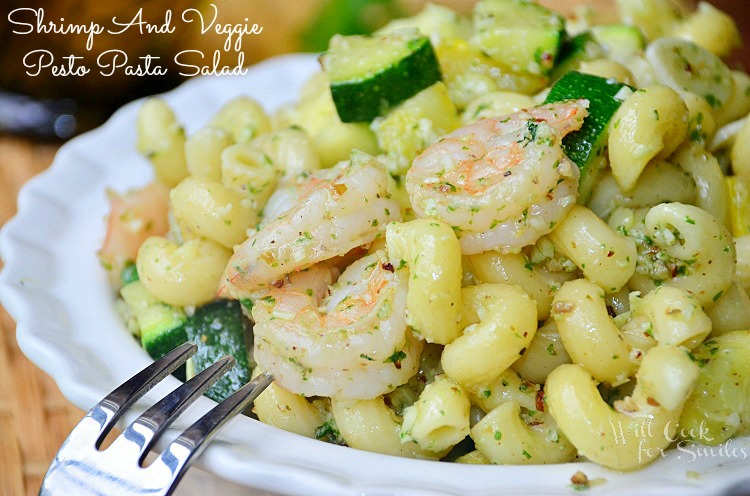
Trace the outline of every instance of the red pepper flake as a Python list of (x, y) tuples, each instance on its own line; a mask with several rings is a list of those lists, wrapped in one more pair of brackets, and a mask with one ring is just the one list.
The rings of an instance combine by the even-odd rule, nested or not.
[(539, 390), (536, 395), (535, 402), (536, 409), (541, 412), (545, 412), (545, 408), (544, 395), (545, 395), (544, 390)]
[(390, 262), (386, 262), (382, 264), (382, 268), (387, 271), (392, 272), (392, 273), (395, 272), (394, 266)]

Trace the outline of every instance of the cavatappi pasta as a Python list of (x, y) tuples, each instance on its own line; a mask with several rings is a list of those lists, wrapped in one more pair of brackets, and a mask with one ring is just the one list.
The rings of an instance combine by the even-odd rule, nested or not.
[[(701, 410), (695, 396), (722, 390), (725, 381), (750, 381), (750, 377), (703, 376), (704, 347), (727, 341), (750, 361), (750, 275), (750, 78), (722, 62), (740, 40), (733, 20), (707, 3), (685, 12), (667, 0), (618, 0), (622, 24), (605, 26), (586, 19), (569, 20), (526, 0), (479, 0), (469, 16), (433, 4), (414, 17), (395, 21), (374, 35), (386, 46), (403, 38), (412, 52), (362, 51), (369, 39), (335, 37), (320, 72), (305, 86), (297, 103), (269, 110), (249, 97), (234, 98), (188, 137), (165, 102), (155, 97), (143, 103), (138, 118), (138, 149), (152, 162), (157, 180), (169, 187), (168, 229), (121, 250), (134, 264), (149, 301), (176, 311), (179, 325), (216, 298), (240, 301), (246, 320), (252, 371), (271, 370), (277, 382), (254, 403), (260, 421), (298, 434), (384, 454), (468, 463), (541, 464), (587, 459), (616, 470), (635, 470), (657, 459), (680, 434), (681, 415), (694, 419), (718, 413)], [(344, 90), (365, 102), (383, 81), (400, 76), (399, 64), (429, 64), (424, 47), (431, 47), (442, 76), (364, 120), (348, 119), (366, 108), (342, 109)], [(603, 108), (598, 88), (564, 88), (580, 97), (546, 101), (571, 70), (596, 76), (595, 84), (620, 88)], [(138, 235), (146, 219), (127, 211), (109, 223), (121, 236), (108, 236), (103, 254), (121, 249), (107, 244)], [(731, 421), (734, 435), (750, 432), (750, 397), (727, 402), (720, 414)], [(140, 339), (151, 354), (150, 336), (175, 328), (138, 317)], [(340, 82), (369, 63), (379, 64), (377, 72)], [(583, 159), (571, 151), (572, 142), (594, 151)], [(535, 52), (513, 42), (514, 37), (538, 44)], [(348, 55), (351, 65), (334, 70), (335, 62)], [(579, 192), (584, 177), (591, 191)], [(492, 14), (507, 11), (507, 22)]]

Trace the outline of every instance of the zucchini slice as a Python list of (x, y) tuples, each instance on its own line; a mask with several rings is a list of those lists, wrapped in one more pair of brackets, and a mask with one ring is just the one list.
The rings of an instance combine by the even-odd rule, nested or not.
[(550, 84), (546, 76), (532, 74), (527, 72), (523, 73), (517, 73), (483, 52), (480, 48), (463, 39), (453, 38), (444, 40), (436, 48), (437, 57), (440, 63), (443, 79), (451, 99), (458, 109), (464, 109), (474, 100), (488, 93), (495, 91), (508, 91), (530, 95), (542, 90)]
[(488, 55), (515, 72), (547, 75), (552, 68), (559, 51), (564, 33), (564, 17), (538, 4), (525, 0), (481, 0), (475, 5), (473, 16), (475, 33), (471, 41)]
[(750, 429), (750, 345), (750, 330), (729, 332), (708, 340), (694, 350), (692, 356), (700, 366), (700, 376), (696, 386), (686, 403), (679, 424), (682, 431), (695, 442), (715, 446), (725, 442), (731, 437), (747, 434)]
[(621, 63), (626, 63), (634, 56), (640, 53), (645, 49), (646, 41), (642, 31), (637, 27), (632, 25), (618, 24), (612, 24), (610, 25), (599, 25), (591, 27), (591, 34), (596, 42), (600, 45), (610, 58)]
[(197, 352), (188, 362), (188, 379), (210, 366), (225, 355), (231, 355), (235, 360), (235, 366), (206, 391), (205, 395), (218, 402), (222, 401), (250, 380), (250, 369), (248, 351), (246, 340), (246, 320), (242, 313), (240, 301), (234, 300), (217, 300), (200, 307), (186, 322), (185, 331), (189, 340), (198, 346)]
[(564, 41), (558, 55), (558, 59), (552, 72), (551, 80), (556, 80), (569, 71), (578, 69), (582, 62), (604, 57), (604, 50), (597, 42), (594, 37), (590, 32), (584, 32)]
[(323, 68), (330, 78), (330, 91), (341, 122), (370, 122), (390, 109), (441, 79), (440, 67), (429, 38), (412, 29), (379, 34), (374, 36), (336, 36), (332, 38), (329, 49), (320, 59)]
[(406, 29), (418, 29), (421, 33), (430, 36), (435, 42), (435, 46), (439, 45), (438, 40), (444, 40), (454, 38), (468, 38), (471, 34), (472, 28), (470, 19), (448, 7), (431, 3), (427, 3), (421, 11), (414, 16), (392, 20), (377, 33), (383, 33)]
[(605, 152), (610, 121), (625, 97), (632, 90), (626, 85), (618, 81), (575, 71), (570, 71), (560, 78), (550, 91), (544, 103), (550, 103), (584, 98), (589, 100), (589, 114), (580, 130), (569, 134), (563, 140), (563, 148), (568, 157), (579, 166), (581, 172), (579, 186), (579, 203), (587, 203), (594, 185), (600, 172), (606, 165), (606, 156)]
[(438, 82), (405, 101), (386, 115), (375, 120), (371, 126), (377, 137), (380, 148), (394, 157), (404, 157), (406, 161), (405, 168), (409, 166), (416, 156), (439, 137), (453, 131), (460, 126), (457, 111), (450, 98), (445, 86), (442, 82)]
[(187, 318), (182, 308), (171, 305), (159, 300), (150, 293), (141, 281), (135, 280), (122, 287), (120, 293), (123, 299), (135, 317), (140, 329), (141, 341), (142, 346), (155, 361), (171, 350), (187, 341), (187, 336), (185, 332), (185, 323)]

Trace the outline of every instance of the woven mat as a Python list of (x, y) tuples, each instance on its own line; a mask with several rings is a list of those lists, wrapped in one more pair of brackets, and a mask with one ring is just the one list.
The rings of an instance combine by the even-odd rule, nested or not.
[[(0, 496), (37, 495), (47, 468), (64, 440), (85, 413), (74, 406), (62, 396), (53, 379), (30, 362), (19, 349), (15, 334), (15, 322), (0, 304)], [(52, 160), (57, 147), (47, 145), (34, 145), (22, 140), (0, 137), (0, 228), (15, 214), (18, 189), (31, 177), (47, 168)], [(251, 490), (217, 478), (197, 468), (189, 471), (175, 494), (182, 496), (198, 496), (212, 493), (227, 496), (273, 496), (267, 492)]]
[[(0, 305), (0, 468), (0, 495), (37, 495), (43, 477), (52, 458), (71, 429), (84, 414), (63, 398), (53, 380), (34, 365), (20, 352), (15, 337), (15, 323)], [(0, 137), (0, 227), (16, 212), (16, 199), (19, 187), (35, 174), (45, 169), (51, 162), (56, 148), (49, 145), (31, 145), (24, 141)]]

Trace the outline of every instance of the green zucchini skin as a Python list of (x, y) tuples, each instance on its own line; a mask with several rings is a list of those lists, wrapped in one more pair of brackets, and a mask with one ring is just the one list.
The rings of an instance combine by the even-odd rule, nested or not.
[(136, 264), (132, 261), (127, 261), (123, 267), (120, 274), (120, 281), (122, 286), (125, 286), (131, 283), (139, 280), (139, 276), (137, 271)]
[(176, 347), (187, 341), (184, 325), (187, 319), (183, 309), (161, 301), (151, 295), (141, 281), (136, 279), (121, 288), (120, 292), (123, 299), (137, 320), (140, 331), (141, 345), (154, 360), (158, 359)]
[(604, 53), (602, 48), (590, 32), (583, 32), (571, 38), (566, 38), (563, 42), (558, 57), (551, 75), (551, 79), (555, 81), (571, 70), (576, 70), (582, 62), (601, 57)]
[(623, 101), (614, 97), (628, 85), (617, 81), (575, 71), (569, 71), (561, 77), (551, 89), (544, 103), (550, 103), (584, 98), (589, 100), (589, 114), (580, 130), (569, 134), (563, 139), (562, 146), (567, 156), (579, 167), (581, 174), (579, 185), (579, 202), (587, 202), (597, 177), (606, 163), (602, 158), (606, 151), (607, 141), (610, 121)]
[(346, 123), (359, 122), (370, 122), (380, 115), (384, 115), (388, 110), (442, 79), (439, 63), (428, 37), (421, 36), (407, 42), (410, 53), (405, 57), (375, 73), (365, 74), (358, 78), (344, 81), (332, 81), (330, 87), (332, 97), (341, 121)]
[(154, 332), (149, 335), (142, 332), (142, 346), (155, 361), (168, 353), (168, 352), (187, 341), (187, 337), (184, 324), (164, 329), (159, 332)]
[(235, 366), (217, 381), (212, 387), (208, 389), (205, 395), (219, 403), (236, 391), (250, 380), (250, 369), (246, 339), (246, 320), (242, 313), (240, 301), (234, 300), (216, 300), (197, 309), (193, 315), (189, 317), (184, 327), (188, 340), (196, 344), (198, 348), (196, 354), (191, 358), (192, 364), (192, 371), (196, 374), (207, 368), (225, 355), (231, 355), (235, 360)]

